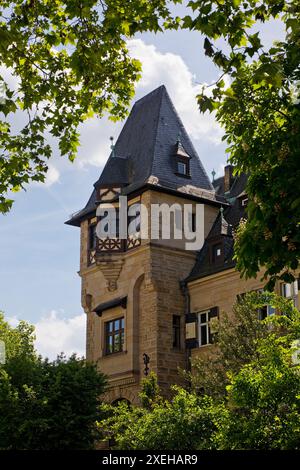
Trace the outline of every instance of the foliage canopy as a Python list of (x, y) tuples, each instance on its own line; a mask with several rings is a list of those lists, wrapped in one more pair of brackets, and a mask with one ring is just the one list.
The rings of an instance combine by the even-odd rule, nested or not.
[[(112, 119), (124, 118), (134, 91), (134, 85), (141, 75), (141, 64), (129, 55), (126, 41), (137, 33), (147, 31), (160, 32), (166, 29), (186, 29), (202, 34), (204, 51), (220, 71), (218, 81), (197, 96), (201, 112), (216, 111), (216, 117), (224, 129), (224, 138), (228, 145), (229, 161), (235, 165), (237, 172), (244, 172), (250, 175), (247, 190), (249, 197), (248, 220), (240, 226), (235, 247), (238, 268), (244, 276), (255, 276), (262, 265), (271, 290), (278, 276), (289, 282), (298, 264), (300, 252), (300, 201), (298, 188), (300, 176), (299, 156), (300, 148), (300, 7), (299, 0), (190, 0), (184, 17), (175, 16), (171, 7), (182, 0), (132, 0), (125, 2), (118, 0), (33, 0), (19, 0), (14, 2), (0, 1), (0, 64), (11, 71), (17, 80), (16, 89), (12, 89), (1, 79), (5, 91), (0, 104), (0, 112), (3, 117), (0, 123), (0, 212), (8, 211), (13, 203), (8, 194), (31, 181), (44, 179), (51, 150), (47, 137), (52, 135), (58, 139), (60, 152), (73, 160), (79, 144), (78, 126), (89, 117), (107, 112)], [(280, 19), (285, 32), (284, 40), (275, 42), (270, 48), (264, 47), (260, 25)], [(17, 131), (11, 124), (11, 117), (21, 110), (28, 115), (28, 123)]]
[(50, 362), (37, 356), (33, 346), (34, 336), (34, 331), (33, 327), (24, 322), (20, 322), (16, 328), (11, 327), (0, 313), (0, 339), (6, 343), (6, 363), (0, 365), (0, 449), (37, 449), (41, 450), (60, 449), (86, 449), (93, 448), (95, 440), (100, 437), (95, 423), (102, 415), (99, 409), (100, 397), (104, 390), (105, 384), (105, 377), (97, 371), (95, 366), (88, 364), (83, 360), (74, 356), (67, 360), (63, 355), (58, 356), (56, 361)]
[[(239, 323), (233, 331), (224, 327), (221, 332), (220, 345), (225, 339), (234, 341), (226, 344), (220, 354), (218, 364), (222, 366), (222, 375), (216, 378), (214, 371), (216, 361), (203, 378), (204, 367), (194, 371), (198, 379), (190, 391), (177, 387), (173, 387), (173, 397), (168, 399), (161, 398), (154, 375), (144, 381), (141, 395), (142, 406), (132, 406), (122, 403), (117, 407), (105, 406), (106, 418), (100, 422), (100, 427), (108, 432), (108, 438), (113, 437), (117, 449), (194, 449), (300, 449), (300, 365), (293, 363), (292, 358), (295, 351), (294, 342), (300, 336), (300, 313), (287, 300), (268, 295), (268, 299), (263, 297), (259, 300), (256, 293), (244, 300), (244, 308), (238, 311)], [(273, 315), (264, 320), (258, 320), (258, 310), (267, 300), (271, 301), (277, 308), (281, 308), (282, 315)], [(250, 338), (244, 342), (241, 336), (249, 333)], [(247, 321), (247, 307), (251, 319)], [(206, 357), (206, 366), (211, 362)], [(242, 357), (233, 357), (240, 353)]]

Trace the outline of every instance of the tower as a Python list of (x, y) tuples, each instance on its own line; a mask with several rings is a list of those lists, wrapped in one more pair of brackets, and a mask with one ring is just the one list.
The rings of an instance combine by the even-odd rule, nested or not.
[[(80, 227), (81, 236), (80, 251), (80, 274), (82, 282), (82, 306), (87, 315), (87, 359), (96, 363), (109, 379), (107, 400), (126, 399), (133, 403), (138, 401), (139, 383), (145, 372), (145, 356), (149, 361), (146, 368), (157, 373), (159, 384), (167, 394), (169, 385), (179, 382), (178, 368), (186, 367), (185, 332), (185, 297), (179, 282), (189, 274), (195, 262), (196, 249), (187, 249), (186, 237), (178, 237), (178, 231), (182, 230), (182, 220), (178, 223), (178, 215), (183, 214), (186, 206), (190, 206), (192, 212), (189, 223), (193, 226), (197, 212), (197, 206), (201, 206), (201, 229), (204, 238), (209, 233), (220, 207), (220, 203), (189, 137), (170, 99), (165, 87), (161, 86), (135, 103), (101, 174), (85, 207), (70, 218), (66, 224)], [(152, 216), (153, 206), (163, 205), (172, 208), (168, 221), (161, 215), (154, 220)], [(110, 221), (114, 225), (114, 234), (96, 236), (100, 225), (105, 229)], [(162, 237), (163, 222), (170, 226), (170, 237)], [(148, 225), (148, 237), (143, 236), (144, 227)], [(127, 221), (123, 218), (125, 200)], [(126, 237), (121, 236), (125, 229)]]

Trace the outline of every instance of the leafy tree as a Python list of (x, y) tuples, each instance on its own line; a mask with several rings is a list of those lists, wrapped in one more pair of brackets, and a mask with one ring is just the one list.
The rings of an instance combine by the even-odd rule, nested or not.
[(222, 422), (226, 417), (226, 410), (222, 404), (214, 404), (210, 397), (200, 397), (179, 387), (173, 387), (174, 396), (171, 401), (161, 398), (157, 386), (155, 400), (153, 394), (153, 384), (156, 379), (153, 373), (150, 379), (143, 379), (143, 386), (141, 394), (145, 404), (145, 399), (150, 389), (150, 395), (145, 407), (130, 407), (125, 403), (120, 403), (116, 408), (105, 404), (104, 409), (109, 417), (99, 423), (100, 428), (107, 431), (107, 440), (113, 437), (116, 449), (129, 450), (139, 449), (146, 450), (171, 450), (210, 449), (214, 448), (214, 436)]
[(279, 319), (279, 324), (285, 328), (291, 328), (291, 333), (278, 338), (275, 334), (270, 334), (267, 338), (259, 340), (258, 357), (249, 364), (243, 367), (237, 375), (232, 375), (228, 389), (229, 396), (227, 422), (223, 424), (219, 437), (219, 444), (220, 448), (241, 449), (300, 449), (300, 366), (291, 362), (292, 340), (299, 337), (300, 331), (299, 312), (294, 320), (286, 318)]
[[(241, 313), (241, 323), (236, 328), (235, 333), (250, 334), (249, 342), (243, 343), (239, 340), (234, 341), (234, 332), (226, 338), (235, 342), (234, 346), (224, 350), (225, 371), (228, 375), (226, 394), (220, 397), (212, 385), (209, 396), (195, 390), (191, 392), (178, 387), (173, 388), (174, 396), (168, 400), (161, 398), (156, 386), (154, 376), (143, 382), (142, 397), (146, 406), (135, 407), (121, 404), (117, 407), (105, 406), (104, 410), (107, 415), (99, 424), (107, 433), (107, 439), (113, 437), (116, 449), (162, 449), (166, 450), (209, 449), (300, 449), (300, 366), (292, 363), (292, 356), (295, 351), (293, 344), (300, 336), (300, 312), (289, 303), (268, 294), (268, 300), (272, 300), (275, 306), (282, 309), (282, 315), (272, 315), (262, 322), (267, 328), (262, 330), (256, 322), (257, 315), (251, 315), (254, 308), (262, 306), (262, 302), (255, 301), (252, 294), (249, 324)], [(233, 357), (234, 352), (242, 356), (241, 360)], [(255, 335), (254, 322), (258, 328)], [(149, 401), (144, 401), (149, 394)], [(231, 372), (229, 370), (227, 360), (230, 366)], [(247, 349), (249, 353), (247, 362)]]
[(6, 357), (9, 360), (15, 357), (33, 358), (35, 357), (34, 342), (35, 341), (34, 328), (33, 326), (24, 321), (20, 321), (15, 328), (11, 327), (8, 322), (5, 321), (4, 314), (0, 310), (0, 339), (5, 343)]
[[(201, 112), (216, 111), (216, 117), (225, 130), (224, 139), (228, 144), (229, 161), (236, 165), (236, 172), (246, 172), (249, 176), (247, 190), (249, 197), (248, 220), (240, 226), (235, 247), (238, 268), (245, 277), (255, 277), (262, 266), (265, 270), (265, 277), (268, 281), (267, 287), (272, 289), (278, 276), (288, 282), (294, 279), (290, 272), (297, 268), (300, 252), (300, 201), (298, 187), (300, 172), (299, 162), (300, 142), (300, 50), (299, 46), (300, 30), (300, 5), (298, 0), (267, 0), (263, 2), (255, 0), (193, 0), (188, 3), (194, 13), (183, 18), (183, 27), (198, 31), (204, 35), (204, 49), (206, 54), (220, 70), (220, 76), (209, 93), (205, 90), (197, 97)], [(260, 24), (280, 18), (286, 34), (284, 41), (277, 41), (268, 49), (263, 46), (260, 30)], [(230, 79), (230, 86), (226, 86), (225, 75)]]
[(229, 315), (223, 311), (218, 324), (218, 331), (214, 335), (214, 348), (203, 357), (196, 357), (192, 363), (192, 372), (184, 374), (191, 384), (192, 389), (197, 393), (206, 394), (215, 398), (223, 400), (227, 393), (226, 387), (229, 383), (229, 377), (233, 374), (238, 373), (242, 367), (259, 357), (258, 347), (262, 339), (269, 337), (271, 330), (273, 335), (280, 337), (284, 334), (287, 334), (289, 330), (283, 329), (281, 324), (279, 325), (272, 323), (272, 328), (270, 331), (270, 322), (269, 318), (262, 320), (261, 315), (267, 305), (289, 317), (295, 315), (296, 310), (289, 301), (272, 293), (265, 292), (263, 293), (251, 292), (239, 299), (233, 307), (233, 312)]
[(95, 440), (99, 438), (99, 432), (96, 427), (95, 422), (102, 416), (99, 409), (100, 401), (100, 396), (103, 392), (105, 384), (105, 378), (94, 366), (74, 356), (67, 360), (63, 355), (59, 356), (56, 361), (50, 362), (37, 356), (33, 346), (33, 327), (22, 321), (16, 328), (12, 328), (0, 315), (0, 339), (4, 341), (7, 347), (6, 363), (0, 366), (0, 449), (87, 449), (93, 447)]
[[(9, 190), (16, 191), (29, 181), (43, 181), (47, 170), (47, 162), (51, 154), (51, 148), (47, 139), (49, 135), (58, 139), (60, 152), (71, 160), (75, 157), (79, 143), (78, 126), (89, 117), (96, 115), (100, 117), (107, 111), (112, 119), (124, 118), (134, 91), (134, 82), (140, 77), (140, 63), (129, 56), (125, 39), (137, 32), (145, 30), (156, 31), (161, 30), (160, 18), (167, 18), (169, 13), (164, 0), (133, 0), (126, 2), (119, 0), (64, 0), (54, 1), (42, 0), (10, 1), (2, 0), (0, 6), (0, 64), (10, 70), (17, 79), (16, 89), (11, 88), (0, 76), (2, 93), (0, 111), (3, 117), (0, 121), (0, 211), (8, 211), (12, 203), (7, 194)], [(9, 117), (22, 110), (28, 118), (26, 125), (18, 132), (11, 124)]]
[[(9, 68), (18, 79), (17, 91), (7, 88), (0, 105), (4, 117), (0, 124), (1, 151), (0, 156), (0, 211), (8, 211), (12, 202), (6, 193), (10, 190), (15, 191), (31, 180), (44, 180), (51, 149), (46, 140), (46, 133), (58, 138), (60, 153), (74, 159), (79, 142), (78, 125), (93, 114), (100, 116), (107, 111), (112, 118), (123, 118), (133, 93), (135, 81), (140, 77), (140, 64), (128, 55), (126, 40), (138, 32), (180, 28), (197, 31), (204, 36), (204, 52), (220, 70), (220, 76), (208, 94), (206, 89), (197, 97), (201, 112), (216, 111), (216, 118), (223, 125), (230, 160), (236, 167), (236, 172), (246, 172), (249, 176), (247, 191), (249, 196), (248, 219), (239, 229), (235, 246), (238, 268), (244, 276), (255, 276), (261, 267), (265, 267), (265, 277), (271, 290), (278, 276), (288, 282), (293, 278), (292, 272), (297, 268), (300, 251), (300, 198), (297, 190), (299, 178), (300, 118), (300, 47), (300, 5), (298, 0), (189, 0), (186, 15), (182, 18), (172, 16), (168, 8), (182, 0), (96, 1), (62, 0), (54, 2), (43, 0), (19, 0), (14, 2), (2, 1), (0, 7), (0, 63)], [(286, 31), (285, 39), (274, 43), (269, 49), (264, 47), (260, 31), (261, 23), (280, 19)], [(28, 124), (18, 133), (14, 133), (7, 118), (21, 109), (28, 114)], [(229, 77), (230, 85), (226, 87), (225, 77)]]
[(144, 408), (151, 408), (155, 403), (159, 403), (162, 400), (156, 374), (151, 371), (148, 377), (141, 380), (141, 391), (139, 395), (141, 403)]

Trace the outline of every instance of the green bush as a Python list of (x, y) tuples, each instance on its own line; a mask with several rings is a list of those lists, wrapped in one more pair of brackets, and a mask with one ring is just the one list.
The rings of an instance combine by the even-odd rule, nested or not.
[(56, 361), (50, 362), (37, 356), (33, 346), (34, 336), (34, 329), (23, 321), (14, 329), (5, 320), (0, 313), (0, 339), (5, 341), (7, 353), (6, 363), (0, 366), (0, 449), (88, 449), (93, 447), (95, 441), (100, 435), (95, 423), (101, 418), (100, 405), (100, 396), (103, 392), (105, 384), (105, 378), (102, 373), (97, 372), (96, 367), (74, 356), (67, 360), (63, 355), (59, 356)]

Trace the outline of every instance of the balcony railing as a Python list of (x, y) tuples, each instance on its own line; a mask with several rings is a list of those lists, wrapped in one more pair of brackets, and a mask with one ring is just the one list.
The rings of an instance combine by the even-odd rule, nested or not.
[(125, 239), (115, 238), (97, 239), (97, 247), (92, 249), (88, 249), (88, 264), (91, 265), (96, 263), (96, 257), (97, 253), (101, 254), (108, 253), (118, 253), (125, 252), (134, 248), (138, 247), (141, 243), (141, 239), (134, 235), (130, 235)]

